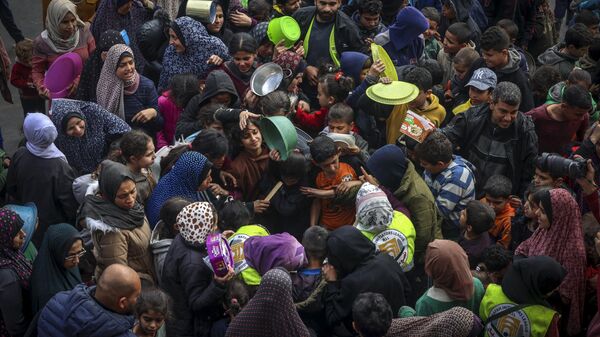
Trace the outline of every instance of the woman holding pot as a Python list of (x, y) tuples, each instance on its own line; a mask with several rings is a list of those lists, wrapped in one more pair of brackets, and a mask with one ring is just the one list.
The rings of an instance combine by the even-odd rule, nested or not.
[[(72, 52), (78, 54), (84, 64), (95, 49), (95, 41), (89, 29), (89, 25), (83, 23), (77, 15), (77, 10), (75, 4), (68, 0), (53, 0), (48, 7), (46, 22), (46, 28), (34, 41), (32, 63), (32, 76), (34, 84), (41, 96), (50, 98), (50, 91), (44, 86), (45, 73), (53, 62), (60, 56), (66, 53)], [(79, 82), (79, 76), (72, 84), (68, 91), (68, 96), (73, 96), (77, 89)]]

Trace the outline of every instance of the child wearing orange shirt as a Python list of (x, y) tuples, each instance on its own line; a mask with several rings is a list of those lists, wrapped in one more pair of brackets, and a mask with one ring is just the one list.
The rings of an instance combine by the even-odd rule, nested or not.
[(511, 225), (512, 219), (515, 215), (515, 210), (509, 203), (510, 195), (512, 188), (512, 183), (507, 177), (500, 175), (492, 175), (484, 185), (484, 191), (485, 195), (484, 202), (485, 202), (492, 207), (496, 215), (494, 224), (488, 232), (497, 243), (508, 249), (511, 239)]

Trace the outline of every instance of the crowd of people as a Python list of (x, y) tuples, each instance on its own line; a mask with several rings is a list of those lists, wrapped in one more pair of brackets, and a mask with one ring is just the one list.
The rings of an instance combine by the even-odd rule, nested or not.
[[(5, 0), (0, 0), (0, 18), (15, 43), (0, 40), (0, 94), (12, 104), (9, 84), (17, 88), (23, 112), (22, 139), (15, 153), (6, 153), (0, 136), (0, 337), (43, 336), (199, 336), (346, 336), (509, 337), (600, 336), (600, 126), (600, 30), (600, 2), (556, 0), (553, 9), (547, 0), (482, 1), (471, 0), (212, 0), (214, 18), (193, 9), (198, 0), (44, 0), (44, 30), (32, 39), (23, 36)], [(278, 89), (258, 93), (251, 83), (255, 71), (264, 64), (276, 64), (283, 73)], [(282, 137), (295, 139), (287, 154), (267, 141), (274, 136), (265, 122), (282, 118), (293, 127)], [(47, 84), (69, 75), (48, 70), (67, 56), (82, 68), (60, 93)], [(274, 42), (273, 23), (282, 18), (299, 27), (299, 38)], [(426, 123), (415, 138), (406, 131), (408, 118)], [(216, 241), (227, 255), (219, 266), (213, 262)]]

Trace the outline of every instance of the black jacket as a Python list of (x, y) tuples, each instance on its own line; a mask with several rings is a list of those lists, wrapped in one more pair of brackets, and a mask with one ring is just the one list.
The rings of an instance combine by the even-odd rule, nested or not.
[(171, 245), (165, 259), (161, 280), (162, 287), (171, 297), (173, 301), (172, 312), (174, 317), (168, 321), (166, 327), (168, 336), (193, 337), (209, 336), (211, 323), (222, 316), (222, 311), (219, 307), (220, 300), (225, 294), (225, 287), (213, 281), (213, 272), (203, 260), (207, 255), (206, 248), (190, 247), (181, 236), (177, 235)]
[[(518, 112), (517, 118), (509, 128), (510, 138), (504, 146), (510, 165), (507, 169), (507, 176), (512, 180), (512, 193), (522, 197), (533, 176), (535, 167), (535, 161), (537, 157), (538, 141), (533, 122), (530, 117)], [(480, 106), (468, 110), (456, 116), (449, 125), (441, 130), (458, 149), (458, 154), (472, 162), (477, 162), (471, 158), (472, 148), (483, 133), (487, 131), (485, 127), (492, 127), (492, 122), (488, 123), (491, 113), (489, 106)], [(491, 174), (482, 171), (478, 166), (478, 177), (486, 178), (477, 183), (484, 183)]]
[[(336, 50), (339, 58), (341, 57), (341, 53), (347, 51), (358, 51), (369, 54), (369, 46), (364, 45), (360, 37), (359, 29), (358, 28), (351, 18), (341, 11), (338, 10), (335, 21), (335, 28), (336, 32), (335, 37)], [(293, 18), (298, 22), (301, 32), (300, 40), (304, 40), (305, 38), (311, 23), (316, 14), (316, 7), (312, 6), (300, 8), (293, 14)]]
[(382, 294), (391, 306), (392, 312), (395, 318), (400, 307), (406, 304), (405, 298), (410, 290), (407, 279), (396, 261), (387, 254), (376, 254), (375, 247), (368, 238), (353, 226), (344, 226), (328, 234), (327, 242), (328, 262), (336, 268), (338, 281), (327, 283), (323, 299), (325, 308), (325, 314), (328, 325), (335, 330), (336, 334), (344, 336), (343, 330), (352, 331), (352, 304), (358, 295), (365, 292), (373, 292)]

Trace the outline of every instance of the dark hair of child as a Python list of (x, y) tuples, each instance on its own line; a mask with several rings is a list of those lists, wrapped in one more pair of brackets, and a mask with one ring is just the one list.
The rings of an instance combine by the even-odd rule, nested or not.
[(162, 227), (161, 238), (174, 238), (176, 235), (174, 228), (176, 221), (177, 216), (181, 211), (185, 207), (193, 202), (185, 198), (179, 197), (172, 197), (165, 202), (162, 206), (159, 213), (159, 219), (163, 222), (164, 226)]
[(165, 320), (168, 320), (170, 311), (169, 308), (171, 302), (170, 298), (166, 293), (161, 290), (157, 288), (150, 288), (142, 291), (137, 299), (135, 306), (135, 313), (138, 318), (143, 314), (152, 311), (160, 313), (164, 316)]
[(432, 88), (432, 77), (428, 70), (424, 68), (420, 67), (415, 67), (409, 71), (404, 78), (404, 81), (415, 85), (422, 91), (426, 92)]
[(319, 71), (320, 76), (319, 78), (319, 82), (324, 88), (325, 93), (329, 96), (334, 97), (336, 103), (343, 102), (345, 101), (349, 94), (354, 88), (354, 81), (352, 77), (346, 76), (341, 72), (334, 72), (334, 68), (330, 66), (322, 66)]
[(33, 53), (33, 42), (30, 38), (25, 38), (25, 39), (19, 42), (15, 45), (15, 53), (18, 60), (19, 61), (23, 63), (29, 63), (31, 60)]
[(308, 259), (311, 260), (323, 261), (327, 255), (327, 243), (328, 231), (322, 227), (318, 226), (312, 226), (305, 230), (302, 239), (302, 245), (303, 245)]
[(345, 123), (350, 124), (354, 122), (354, 112), (352, 108), (348, 105), (344, 103), (335, 103), (330, 109), (328, 115), (328, 121), (341, 121)]
[(230, 230), (237, 231), (241, 227), (250, 224), (251, 220), (251, 215), (249, 211), (243, 202), (235, 200), (225, 204), (219, 213), (219, 220), (218, 227), (221, 232), (226, 230)]
[(362, 293), (357, 296), (352, 306), (352, 316), (355, 328), (362, 337), (381, 337), (385, 336), (391, 325), (392, 321), (392, 311), (390, 306), (384, 296), (378, 293), (366, 292), (368, 293)]
[(549, 89), (555, 84), (561, 81), (561, 76), (559, 71), (554, 67), (550, 65), (543, 65), (536, 70), (532, 75), (530, 81), (533, 92), (538, 92), (544, 96), (544, 100)]
[(254, 38), (250, 34), (246, 33), (237, 33), (233, 35), (233, 36), (229, 44), (229, 49), (230, 55), (235, 55), (236, 53), (241, 51), (250, 53), (255, 54), (257, 51), (258, 46)]
[(574, 68), (569, 74), (567, 78), (567, 79), (570, 84), (574, 84), (584, 82), (589, 87), (592, 83), (592, 79), (590, 73), (582, 69), (576, 68)]
[(600, 20), (597, 15), (593, 12), (587, 9), (581, 9), (574, 17), (574, 22), (575, 24), (580, 23), (588, 27), (598, 25), (600, 22)]
[(264, 0), (253, 0), (248, 2), (248, 13), (250, 17), (254, 18), (258, 21), (263, 21), (270, 17), (271, 8), (271, 4)]
[(502, 175), (496, 174), (489, 177), (485, 184), (483, 188), (485, 194), (490, 196), (494, 198), (507, 198), (511, 195), (512, 187), (512, 183), (510, 179)]
[(588, 109), (588, 110), (592, 108), (592, 104), (589, 92), (584, 88), (579, 85), (570, 85), (564, 89), (562, 98), (562, 102), (572, 107), (583, 109)]
[(552, 223), (552, 205), (551, 201), (550, 192), (551, 188), (545, 187), (546, 188), (541, 188), (534, 193), (532, 198), (534, 203), (540, 207), (542, 207), (547, 217), (550, 224)]
[(210, 160), (218, 159), (227, 154), (229, 148), (228, 145), (228, 139), (221, 133), (215, 130), (210, 129), (206, 129), (199, 133), (192, 143), (191, 145), (191, 149), (204, 155)]
[(440, 22), (441, 18), (439, 11), (434, 7), (425, 7), (421, 9), (422, 14), (427, 18), (427, 19), (432, 21), (438, 23)]
[(161, 158), (160, 162), (161, 176), (164, 176), (169, 173), (172, 168), (181, 155), (186, 152), (190, 150), (188, 145), (179, 145), (181, 146), (174, 147), (165, 157)]
[(131, 156), (136, 157), (142, 157), (146, 153), (148, 142), (152, 142), (152, 138), (142, 131), (137, 130), (133, 130), (124, 134), (121, 138), (120, 143), (121, 155), (126, 162), (128, 162)]
[(466, 212), (467, 219), (466, 221), (467, 225), (472, 227), (473, 232), (478, 235), (483, 233), (489, 230), (494, 224), (495, 218), (496, 216), (494, 210), (488, 205), (478, 200), (472, 200), (467, 203)]
[(197, 112), (196, 118), (203, 127), (206, 128), (212, 124), (216, 121), (214, 117), (216, 111), (224, 106), (223, 105), (215, 102), (213, 103), (209, 103), (202, 106)]
[[(250, 120), (248, 120), (247, 125), (245, 129), (240, 129), (239, 127), (235, 127), (235, 125), (231, 130), (231, 135), (230, 133), (232, 144), (233, 146), (235, 151), (241, 151), (243, 148), (242, 140), (246, 134), (249, 130), (249, 126), (252, 125), (256, 126), (260, 131), (260, 128), (256, 121)], [(240, 152), (236, 152), (236, 154), (238, 153)]]
[(475, 50), (471, 48), (462, 48), (462, 49), (458, 51), (453, 60), (453, 64), (458, 64), (469, 67), (470, 68), (476, 60), (478, 60), (480, 57), (479, 53)]
[(330, 138), (326, 136), (318, 136), (311, 142), (309, 146), (312, 159), (318, 164), (323, 162), (330, 158), (338, 153), (338, 151), (334, 141)]
[(467, 23), (461, 22), (457, 22), (452, 24), (448, 27), (447, 31), (451, 33), (457, 38), (457, 42), (460, 44), (467, 43), (469, 43), (472, 38), (472, 33)]
[(302, 153), (292, 152), (285, 161), (281, 162), (278, 166), (279, 172), (280, 177), (285, 178), (302, 180), (308, 172), (308, 162)]
[(428, 70), (432, 78), (432, 85), (434, 86), (442, 83), (443, 79), (444, 72), (442, 66), (436, 60), (428, 59), (423, 59), (418, 61), (418, 66)]
[[(120, 146), (121, 140), (121, 138), (118, 138), (110, 143), (108, 151), (106, 157), (106, 159), (124, 164), (125, 165), (127, 164), (122, 155), (121, 144)], [(21, 144), (23, 145), (19, 144), (19, 146), (24, 146), (25, 144), (26, 143)]]
[(515, 41), (518, 37), (519, 32), (519, 28), (518, 27), (514, 21), (509, 19), (503, 19), (498, 21), (496, 25), (503, 29), (509, 37), (511, 41)]
[(434, 131), (420, 144), (416, 146), (415, 153), (419, 159), (431, 164), (434, 165), (440, 162), (447, 163), (452, 160), (452, 144), (444, 134), (438, 131)]
[(380, 15), (382, 11), (383, 7), (382, 1), (380, 0), (361, 0), (360, 2), (359, 0), (358, 8), (359, 14), (378, 15)]
[(482, 34), (480, 43), (482, 51), (491, 50), (499, 52), (510, 47), (511, 43), (508, 34), (501, 28), (497, 26), (493, 26), (489, 28)]
[(196, 75), (191, 74), (178, 74), (172, 77), (169, 83), (170, 97), (177, 107), (182, 108), (186, 107), (186, 106), (191, 99), (193, 97), (199, 93), (199, 81)]
[(250, 294), (248, 289), (245, 283), (241, 280), (237, 278), (233, 278), (232, 280), (227, 283), (227, 287), (226, 291), (225, 300), (226, 300), (225, 305), (226, 313), (233, 317), (237, 316), (241, 311), (244, 306), (249, 302), (250, 298)]
[(281, 90), (277, 90), (259, 98), (256, 108), (257, 108), (257, 112), (266, 116), (284, 116), (288, 114), (290, 110), (291, 106), (290, 99), (286, 92)]
[(512, 252), (500, 245), (493, 245), (484, 249), (482, 256), (482, 261), (486, 268), (488, 272), (499, 272), (508, 266), (509, 266), (513, 259)]
[(566, 32), (564, 40), (567, 47), (572, 45), (576, 48), (582, 48), (591, 45), (593, 36), (586, 26), (582, 24), (578, 23), (569, 28)]

